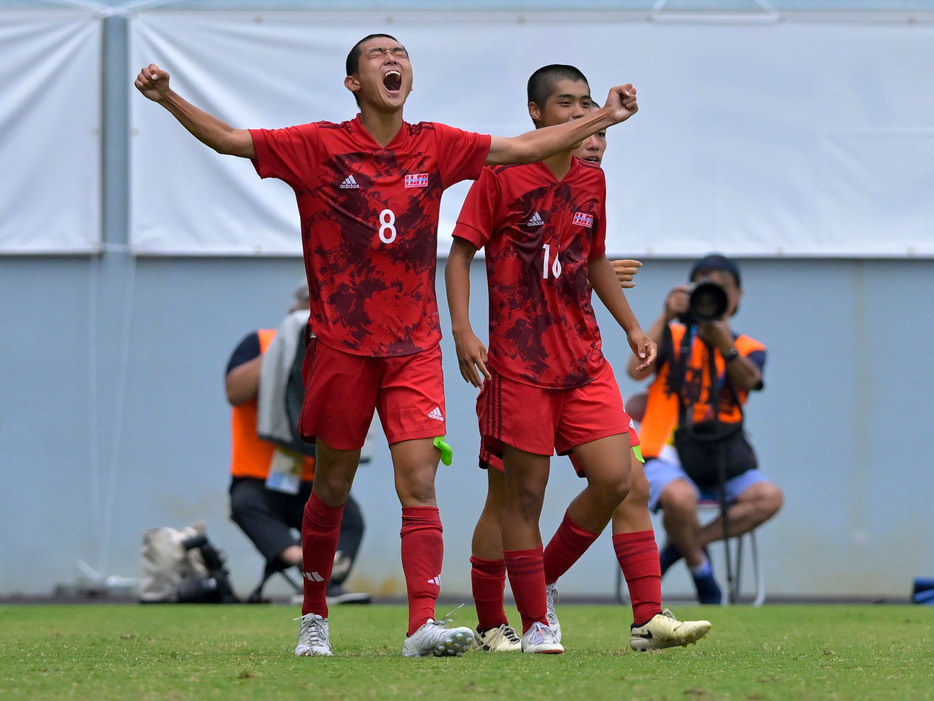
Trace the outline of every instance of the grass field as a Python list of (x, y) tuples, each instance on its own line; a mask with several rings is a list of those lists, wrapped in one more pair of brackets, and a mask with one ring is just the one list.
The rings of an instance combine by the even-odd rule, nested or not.
[[(0, 699), (308, 699), (552, 699), (561, 701), (627, 699), (934, 699), (934, 607), (904, 605), (777, 605), (761, 607), (678, 607), (680, 618), (706, 618), (714, 622), (710, 637), (693, 646), (640, 655), (628, 648), (629, 609), (621, 606), (568, 605), (559, 607), (567, 654), (555, 656), (471, 652), (461, 658), (401, 658), (406, 612), (400, 605), (344, 606), (331, 609), (333, 658), (297, 658), (292, 655), (298, 627), (293, 606), (125, 605), (0, 605)], [(457, 624), (473, 626), (475, 613), (466, 606), (456, 613)]]

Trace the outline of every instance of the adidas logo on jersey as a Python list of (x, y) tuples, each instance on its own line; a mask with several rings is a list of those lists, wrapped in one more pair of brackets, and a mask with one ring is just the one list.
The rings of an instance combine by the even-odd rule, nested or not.
[(440, 409), (441, 408), (436, 406), (434, 409), (429, 412), (428, 417), (440, 421), (444, 421), (444, 417)]
[(352, 175), (350, 175), (339, 185), (340, 189), (359, 189), (359, 186)]
[(527, 221), (526, 225), (531, 227), (538, 226), (544, 226), (544, 222), (537, 210), (532, 217)]

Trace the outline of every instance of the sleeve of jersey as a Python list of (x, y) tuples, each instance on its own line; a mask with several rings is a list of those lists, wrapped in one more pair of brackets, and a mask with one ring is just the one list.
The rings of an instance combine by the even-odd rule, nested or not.
[(441, 170), (442, 184), (446, 188), (463, 180), (474, 180), (479, 177), (489, 155), (491, 144), (491, 136), (468, 132), (436, 122), (435, 127), (438, 140), (439, 166)]
[(498, 198), (498, 186), (497, 178), (489, 168), (484, 168), (478, 179), (471, 185), (460, 212), (452, 235), (466, 240), (479, 249), (483, 247), (491, 237)]
[(599, 196), (597, 212), (598, 220), (590, 253), (589, 260), (595, 260), (605, 255), (606, 251), (606, 190), (605, 177), (602, 170), (598, 170), (598, 183), (596, 187)]
[(310, 172), (315, 170), (319, 161), (316, 152), (318, 129), (314, 123), (272, 130), (264, 129), (250, 129), (256, 154), (253, 164), (260, 178), (278, 178), (295, 187)]
[(243, 338), (232, 354), (228, 362), (225, 374), (228, 374), (237, 367), (258, 357), (261, 353), (260, 341), (258, 332), (254, 331)]

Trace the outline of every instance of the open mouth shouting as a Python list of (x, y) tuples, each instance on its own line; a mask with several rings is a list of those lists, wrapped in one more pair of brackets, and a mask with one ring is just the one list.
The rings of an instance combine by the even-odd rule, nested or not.
[(402, 74), (396, 70), (391, 70), (383, 75), (383, 84), (387, 91), (394, 95), (400, 92), (402, 85)]

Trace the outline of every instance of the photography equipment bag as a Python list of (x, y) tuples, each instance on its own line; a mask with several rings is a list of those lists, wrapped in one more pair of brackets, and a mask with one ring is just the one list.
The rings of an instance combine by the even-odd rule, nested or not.
[[(682, 467), (687, 475), (702, 489), (716, 488), (727, 481), (757, 467), (757, 458), (745, 434), (743, 418), (736, 422), (721, 422), (719, 415), (719, 404), (718, 377), (713, 348), (707, 344), (709, 378), (708, 401), (712, 409), (713, 421), (693, 423), (693, 403), (687, 393), (683, 391), (693, 335), (689, 326), (683, 335), (678, 362), (673, 362), (669, 373), (679, 373), (674, 385), (678, 388), (679, 406), (679, 422), (674, 434), (674, 442)], [(743, 412), (742, 405), (727, 376), (725, 386), (734, 394), (741, 416)]]
[(141, 554), (140, 599), (142, 603), (236, 603), (238, 599), (233, 592), (225, 564), (225, 556), (208, 541), (203, 524), (200, 523), (179, 529), (164, 527), (149, 529), (144, 534)]

